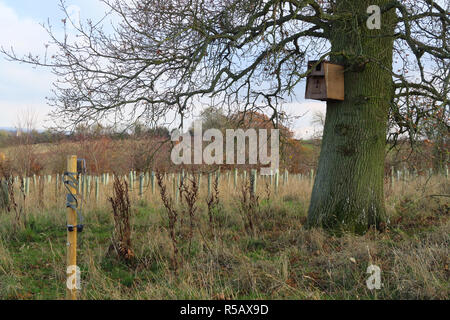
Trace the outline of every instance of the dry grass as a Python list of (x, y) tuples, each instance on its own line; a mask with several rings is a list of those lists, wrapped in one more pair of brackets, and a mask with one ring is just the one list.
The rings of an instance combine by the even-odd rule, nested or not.
[[(258, 232), (250, 235), (245, 232), (245, 217), (239, 213), (239, 192), (243, 182), (240, 177), (238, 187), (234, 187), (233, 178), (222, 172), (218, 189), (220, 208), (208, 212), (207, 197), (207, 176), (203, 174), (196, 203), (190, 205), (196, 209), (191, 225), (186, 203), (173, 203), (173, 209), (187, 218), (184, 224), (178, 223), (173, 229), (179, 257), (176, 272), (173, 267), (173, 247), (168, 216), (157, 187), (153, 194), (150, 185), (145, 186), (144, 193), (140, 198), (137, 183), (130, 194), (131, 208), (132, 242), (136, 259), (131, 265), (107, 254), (114, 228), (113, 216), (107, 198), (112, 195), (112, 184), (100, 186), (100, 200), (95, 201), (93, 185), (84, 205), (85, 229), (79, 236), (79, 265), (82, 271), (82, 299), (314, 299), (449, 299), (449, 273), (448, 264), (450, 233), (448, 198), (450, 183), (445, 177), (417, 178), (407, 181), (396, 181), (393, 188), (386, 182), (386, 200), (390, 223), (385, 233), (372, 231), (363, 236), (345, 235), (337, 237), (316, 229), (308, 230), (304, 228), (312, 182), (291, 175), (285, 186), (281, 178), (278, 194), (271, 186), (269, 196), (263, 178), (258, 177), (256, 193), (259, 197)], [(65, 295), (65, 223), (64, 190), (55, 191), (53, 178), (52, 183), (43, 186), (44, 208), (36, 207), (39, 191), (30, 186), (30, 195), (26, 198), (27, 225), (13, 233), (12, 216), (6, 212), (0, 212), (0, 299), (63, 299)], [(366, 269), (371, 263), (381, 267), (382, 290), (370, 291), (366, 286)], [(167, 196), (174, 198), (170, 174), (161, 180), (167, 185)]]

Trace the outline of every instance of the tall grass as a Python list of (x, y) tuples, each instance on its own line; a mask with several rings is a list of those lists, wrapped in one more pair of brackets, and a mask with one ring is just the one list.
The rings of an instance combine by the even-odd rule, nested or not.
[[(204, 175), (194, 200), (193, 193), (183, 189), (177, 203), (172, 188), (171, 175), (160, 175), (157, 188), (152, 192), (150, 183), (145, 184), (141, 196), (137, 184), (129, 194), (130, 204), (130, 236), (136, 261), (130, 264), (107, 253), (114, 233), (114, 214), (108, 199), (113, 195), (112, 183), (105, 185), (100, 182), (98, 202), (94, 198), (94, 184), (83, 202), (84, 230), (79, 236), (78, 262), (82, 272), (81, 299), (382, 299), (449, 299), (449, 276), (448, 261), (450, 240), (449, 203), (450, 183), (444, 176), (412, 177), (407, 181), (386, 182), (387, 228), (385, 232), (370, 231), (364, 236), (344, 235), (337, 237), (318, 229), (304, 229), (312, 184), (310, 180), (291, 175), (285, 184), (281, 178), (277, 193), (269, 179), (259, 177), (255, 192), (258, 199), (257, 232), (246, 233), (246, 213), (239, 193), (248, 183), (239, 175), (238, 188), (222, 171), (217, 189), (218, 201), (215, 206), (208, 209), (208, 193), (206, 180)], [(63, 186), (55, 191), (54, 178), (51, 183), (45, 183), (42, 191), (32, 184), (23, 205), (26, 211), (27, 224), (14, 230), (14, 216), (6, 211), (0, 212), (0, 299), (63, 299), (65, 295), (65, 202)], [(382, 290), (370, 291), (366, 285), (368, 264), (378, 265), (381, 269)], [(167, 207), (161, 198), (160, 185), (167, 185), (166, 196), (171, 199), (170, 207), (186, 221), (171, 227)], [(176, 241), (178, 259), (175, 272), (173, 237)], [(43, 200), (43, 206), (39, 206), (38, 196)]]

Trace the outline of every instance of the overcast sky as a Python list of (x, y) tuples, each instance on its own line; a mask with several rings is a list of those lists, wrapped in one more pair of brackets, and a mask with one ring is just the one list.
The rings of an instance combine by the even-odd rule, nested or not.
[[(18, 115), (29, 109), (33, 110), (38, 116), (37, 128), (42, 128), (51, 124), (48, 120), (47, 114), (51, 109), (46, 103), (45, 97), (51, 95), (51, 86), (55, 78), (49, 69), (38, 68), (5, 60), (4, 56), (0, 56), (0, 127), (16, 127)], [(63, 14), (59, 8), (59, 0), (0, 0), (0, 46), (7, 48), (13, 47), (17, 54), (26, 54), (30, 52), (42, 55), (45, 50), (45, 45), (49, 39), (47, 34), (40, 24), (49, 21), (56, 32), (62, 32), (62, 22)], [(311, 126), (312, 115), (317, 111), (325, 112), (325, 102), (301, 99), (304, 95), (304, 81), (297, 91), (298, 101), (286, 105), (286, 110), (289, 114), (300, 115), (307, 114), (294, 122), (294, 130), (298, 138), (307, 138), (317, 129)], [(101, 17), (105, 7), (98, 0), (67, 0), (66, 3), (72, 15), (79, 15), (82, 20), (88, 18), (95, 20)]]

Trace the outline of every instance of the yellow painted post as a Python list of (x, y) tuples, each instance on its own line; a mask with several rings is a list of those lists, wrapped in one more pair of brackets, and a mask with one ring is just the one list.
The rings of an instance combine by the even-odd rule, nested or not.
[[(76, 271), (77, 267), (77, 217), (76, 210), (68, 206), (67, 211), (67, 225), (73, 227), (71, 232), (67, 227), (67, 274), (68, 278), (67, 287), (67, 299), (73, 300), (77, 300), (77, 292), (76, 283), (72, 283), (72, 289), (69, 288), (69, 279), (74, 279), (74, 277), (71, 273), (75, 272), (75, 280), (78, 275)], [(72, 155), (67, 157), (67, 172), (70, 174), (77, 175), (77, 155)], [(78, 190), (69, 184), (67, 186), (70, 191), (73, 195), (76, 195)]]

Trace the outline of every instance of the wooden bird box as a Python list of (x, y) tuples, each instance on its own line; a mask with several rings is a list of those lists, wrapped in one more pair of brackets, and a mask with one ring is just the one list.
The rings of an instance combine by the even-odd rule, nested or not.
[[(344, 101), (344, 66), (333, 64), (327, 61), (323, 61), (315, 67), (307, 77), (307, 80), (305, 96), (306, 99), (312, 99), (324, 101), (333, 100), (337, 100)], [(318, 61), (308, 61), (308, 70), (312, 68)]]

